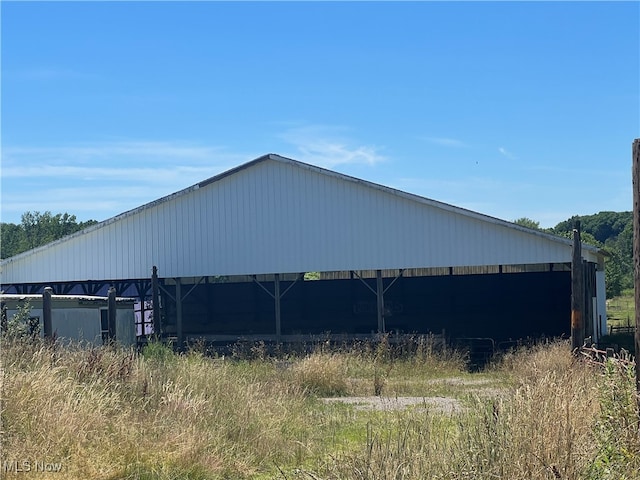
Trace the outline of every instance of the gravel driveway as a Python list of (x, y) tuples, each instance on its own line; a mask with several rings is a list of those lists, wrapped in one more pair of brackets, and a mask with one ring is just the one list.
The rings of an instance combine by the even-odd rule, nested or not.
[(332, 403), (339, 402), (354, 405), (355, 409), (366, 410), (375, 410), (386, 411), (403, 409), (410, 406), (419, 406), (427, 410), (435, 411), (445, 413), (457, 413), (462, 411), (464, 407), (457, 399), (448, 397), (396, 397), (374, 396), (368, 396), (366, 397), (339, 397), (323, 398), (322, 400), (327, 403)]

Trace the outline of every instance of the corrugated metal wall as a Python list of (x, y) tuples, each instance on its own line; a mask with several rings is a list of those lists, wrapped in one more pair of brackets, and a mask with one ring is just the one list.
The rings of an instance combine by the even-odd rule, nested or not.
[(407, 268), (412, 267), (443, 267), (568, 262), (571, 258), (571, 245), (527, 232), (491, 219), (415, 197), (279, 158), (254, 162), (234, 173), (189, 189), (101, 224), (86, 232), (4, 262), (2, 274), (4, 283), (148, 278), (154, 264), (162, 277)]

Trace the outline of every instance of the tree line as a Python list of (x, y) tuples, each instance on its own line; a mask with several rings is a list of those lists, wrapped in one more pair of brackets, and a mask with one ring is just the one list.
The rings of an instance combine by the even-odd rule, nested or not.
[[(516, 224), (553, 234), (572, 238), (572, 232), (577, 219), (581, 222), (581, 235), (584, 242), (601, 248), (607, 252), (609, 256), (605, 265), (607, 280), (607, 298), (618, 296), (625, 290), (633, 288), (633, 219), (632, 212), (617, 212), (605, 211), (597, 214), (585, 216), (574, 216), (558, 224), (552, 228), (542, 229), (536, 221), (525, 217), (515, 220)], [(97, 223), (94, 219), (79, 223), (74, 215), (64, 213), (52, 214), (49, 210), (43, 213), (27, 211), (22, 215), (20, 224), (0, 223), (0, 258), (7, 258), (74, 233)]]
[(49, 211), (42, 213), (38, 211), (34, 212), (28, 211), (21, 215), (21, 224), (5, 223), (0, 223), (0, 258), (5, 259), (23, 252), (51, 242), (84, 229), (99, 222), (95, 220), (90, 220), (83, 222), (78, 222), (76, 216), (65, 213), (59, 213), (54, 215)]
[(631, 211), (621, 212), (604, 211), (596, 214), (584, 216), (574, 216), (559, 223), (553, 228), (541, 229), (538, 222), (525, 217), (518, 219), (514, 223), (530, 228), (541, 230), (553, 234), (573, 238), (573, 231), (576, 221), (580, 221), (581, 231), (581, 238), (583, 242), (603, 249), (608, 255), (605, 264), (607, 287), (607, 298), (612, 298), (620, 295), (626, 290), (634, 288), (633, 255), (633, 216)]

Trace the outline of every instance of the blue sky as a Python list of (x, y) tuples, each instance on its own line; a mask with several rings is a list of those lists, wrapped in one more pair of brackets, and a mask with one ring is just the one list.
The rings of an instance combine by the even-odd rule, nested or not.
[(631, 144), (640, 134), (640, 3), (558, 2), (346, 2), (231, 2), (93, 2), (2, 2), (1, 11), (2, 222), (18, 223), (24, 211), (69, 212), (81, 220), (103, 220), (179, 190), (269, 152), (278, 154), (507, 220), (528, 216), (547, 228), (576, 214), (631, 210)]

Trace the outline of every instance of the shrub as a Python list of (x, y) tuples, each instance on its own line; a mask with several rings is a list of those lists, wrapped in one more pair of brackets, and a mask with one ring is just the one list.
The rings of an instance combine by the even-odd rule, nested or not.
[(346, 395), (348, 388), (348, 383), (346, 379), (346, 365), (343, 357), (337, 354), (323, 353), (314, 353), (299, 361), (294, 364), (292, 369), (294, 381), (299, 385), (315, 395), (322, 396), (335, 396)]

